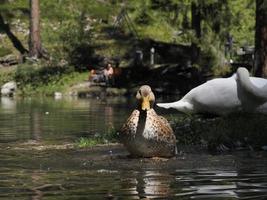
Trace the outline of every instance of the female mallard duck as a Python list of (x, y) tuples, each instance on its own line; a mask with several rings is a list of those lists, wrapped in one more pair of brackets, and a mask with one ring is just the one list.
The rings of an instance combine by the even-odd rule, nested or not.
[(166, 119), (161, 116), (158, 116), (154, 109), (152, 108), (155, 100), (155, 97), (149, 85), (142, 85), (138, 91), (136, 97), (138, 101), (138, 106), (132, 113), (125, 124), (123, 126), (119, 134), (120, 139), (132, 156), (145, 157), (171, 157), (175, 155), (176, 151), (176, 139), (172, 129)]

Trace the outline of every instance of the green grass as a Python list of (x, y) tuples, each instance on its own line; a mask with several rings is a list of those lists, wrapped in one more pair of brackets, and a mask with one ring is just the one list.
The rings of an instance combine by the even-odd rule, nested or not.
[(0, 57), (3, 57), (7, 55), (12, 53), (12, 51), (10, 49), (6, 48), (0, 46)]
[(5, 68), (1, 68), (0, 71), (0, 87), (7, 82), (14, 80), (15, 76), (15, 67), (9, 67)]
[(101, 134), (97, 134), (93, 136), (89, 137), (82, 137), (76, 142), (76, 146), (78, 146), (80, 148), (87, 148), (95, 146), (99, 144), (104, 144), (108, 143), (117, 142), (117, 138), (118, 136), (117, 132), (113, 126), (109, 126), (107, 130), (103, 133)]
[(50, 96), (54, 95), (55, 92), (63, 92), (61, 93), (67, 92), (70, 87), (76, 84), (86, 81), (88, 78), (88, 72), (78, 73), (80, 72), (73, 72), (69, 74), (64, 74), (59, 77), (58, 76), (52, 77), (51, 77), (49, 82), (47, 83), (41, 83), (37, 85), (30, 83), (23, 85), (21, 85), (19, 93), (21, 95), (35, 95)]
[(85, 138), (83, 137), (79, 139), (76, 143), (76, 145), (80, 148), (86, 148), (96, 146), (98, 144), (99, 144), (101, 143), (97, 140), (99, 139), (91, 138)]
[[(67, 93), (71, 87), (75, 85), (88, 80), (89, 72), (66, 72), (68, 73), (61, 72), (61, 74), (56, 72), (54, 74), (44, 73), (45, 72), (40, 73), (40, 69), (47, 68), (45, 67), (40, 68), (32, 66), (27, 67), (23, 66), (17, 67), (0, 68), (0, 87), (5, 83), (13, 80), (17, 81), (18, 87), (17, 95), (22, 96), (53, 96), (55, 92)], [(17, 68), (22, 67), (22, 70)]]

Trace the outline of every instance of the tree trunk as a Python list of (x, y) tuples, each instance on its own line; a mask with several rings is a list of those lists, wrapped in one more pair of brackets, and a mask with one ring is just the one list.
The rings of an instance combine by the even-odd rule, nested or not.
[(195, 31), (196, 37), (199, 39), (201, 36), (201, 13), (200, 6), (198, 5), (194, 2), (193, 1), (191, 7), (192, 23), (192, 27)]
[(42, 57), (42, 50), (40, 32), (40, 15), (39, 4), (39, 0), (30, 0), (30, 11), (31, 9), (30, 16), (30, 29), (29, 48), (29, 56), (38, 58)]
[[(192, 29), (194, 29), (196, 37), (196, 41), (199, 41), (201, 37), (201, 11), (199, 5), (198, 5), (194, 2), (192, 2), (191, 7), (191, 15), (192, 19), (191, 24)], [(192, 64), (193, 64), (198, 62), (200, 53), (200, 49), (195, 41), (191, 43), (192, 54), (192, 58), (191, 56)]]
[(255, 41), (255, 61), (254, 59), (255, 74), (256, 76), (267, 77), (267, 2), (264, 0), (256, 0), (256, 22)]
[(0, 13), (0, 26), (4, 32), (5, 32), (15, 48), (23, 55), (26, 53), (28, 53), (27, 49), (25, 49), (23, 45), (17, 37), (12, 33), (9, 25), (4, 22), (4, 19), (2, 15)]

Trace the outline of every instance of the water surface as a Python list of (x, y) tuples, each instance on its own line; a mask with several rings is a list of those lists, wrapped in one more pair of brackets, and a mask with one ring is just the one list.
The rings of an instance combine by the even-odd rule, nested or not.
[(105, 100), (97, 99), (65, 99), (61, 100), (47, 99), (20, 99), (14, 100), (2, 97), (0, 107), (0, 161), (0, 199), (146, 199), (218, 199), (222, 200), (237, 199), (267, 199), (267, 157), (266, 152), (239, 151), (222, 155), (214, 155), (194, 147), (189, 148), (176, 158), (165, 160), (141, 159), (131, 159), (127, 157), (127, 153), (122, 146), (110, 144), (88, 149), (78, 149), (67, 145), (75, 142), (81, 137), (97, 134), (103, 134), (112, 127), (118, 129), (128, 116), (134, 106), (132, 102), (125, 98), (110, 98)]

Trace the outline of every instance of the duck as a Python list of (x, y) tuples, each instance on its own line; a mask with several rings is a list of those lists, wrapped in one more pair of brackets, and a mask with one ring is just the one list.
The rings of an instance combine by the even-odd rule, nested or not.
[(137, 106), (133, 111), (130, 116), (124, 124), (119, 132), (119, 139), (124, 145), (132, 157), (143, 157), (147, 158), (151, 157), (160, 158), (167, 158), (172, 157), (176, 155), (176, 138), (172, 129), (170, 125), (167, 120), (163, 117), (158, 115), (153, 108), (155, 100), (155, 96), (150, 86), (148, 85), (142, 85), (136, 94)]
[(167, 103), (158, 103), (157, 106), (167, 109), (173, 108), (174, 109), (187, 114), (194, 114), (196, 113), (222, 115), (227, 115), (231, 113), (241, 112), (254, 113), (260, 113), (267, 114), (267, 79), (255, 77), (250, 77), (249, 73), (247, 69), (242, 67), (239, 67), (234, 75), (230, 77), (226, 78), (216, 78), (206, 82), (189, 91), (183, 98), (178, 101)]

